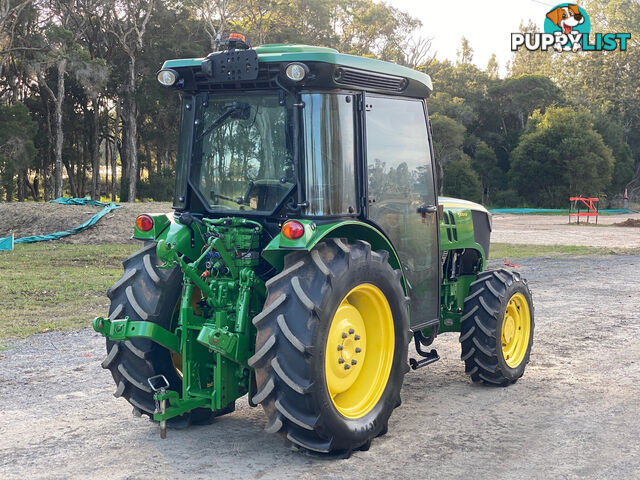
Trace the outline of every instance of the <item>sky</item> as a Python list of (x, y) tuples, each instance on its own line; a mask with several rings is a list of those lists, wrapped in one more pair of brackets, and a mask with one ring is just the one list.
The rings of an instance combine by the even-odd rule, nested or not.
[(505, 65), (511, 59), (510, 42), (510, 33), (517, 32), (521, 21), (526, 23), (531, 18), (542, 29), (546, 13), (562, 1), (556, 0), (456, 0), (452, 1), (434, 0), (384, 0), (389, 4), (411, 14), (423, 23), (421, 35), (432, 38), (432, 52), (437, 52), (437, 58), (455, 60), (461, 37), (464, 36), (469, 40), (474, 52), (473, 62), (479, 67), (484, 69), (492, 53), (496, 54), (502, 75), (506, 74)]

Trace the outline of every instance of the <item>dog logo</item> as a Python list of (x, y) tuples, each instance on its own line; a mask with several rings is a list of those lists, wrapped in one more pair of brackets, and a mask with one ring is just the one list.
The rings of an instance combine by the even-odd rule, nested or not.
[[(561, 4), (556, 7), (547, 13), (545, 23), (545, 33), (550, 33), (555, 35), (558, 41), (554, 45), (555, 50), (559, 52), (564, 51), (571, 51), (576, 52), (581, 49), (581, 42), (575, 40), (582, 37), (582, 35), (589, 35), (590, 31), (590, 22), (585, 10), (580, 7), (576, 4)], [(565, 43), (562, 42), (563, 34), (568, 41)], [(560, 34), (555, 33), (560, 31)]]
[(544, 21), (544, 33), (532, 32), (511, 34), (511, 51), (518, 51), (521, 46), (530, 51), (546, 51), (552, 47), (556, 52), (607, 51), (615, 50), (626, 51), (628, 42), (631, 37), (631, 33), (599, 33), (591, 34), (591, 23), (588, 15), (584, 8), (574, 3), (564, 3), (558, 5), (546, 13)]

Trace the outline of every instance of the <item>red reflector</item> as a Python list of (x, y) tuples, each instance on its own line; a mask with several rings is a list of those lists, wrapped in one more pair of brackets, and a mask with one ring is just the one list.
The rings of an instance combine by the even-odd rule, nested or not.
[(150, 231), (154, 227), (154, 223), (152, 218), (148, 215), (143, 214), (143, 215), (138, 216), (136, 219), (136, 225), (138, 229), (144, 232)]
[(301, 238), (304, 234), (304, 226), (300, 222), (293, 220), (286, 222), (282, 227), (282, 232), (285, 237), (292, 240)]

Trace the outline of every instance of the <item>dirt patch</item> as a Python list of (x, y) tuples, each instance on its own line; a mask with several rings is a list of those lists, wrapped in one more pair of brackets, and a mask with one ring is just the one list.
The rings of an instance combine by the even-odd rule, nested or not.
[(633, 227), (640, 228), (640, 219), (628, 218), (628, 219), (622, 222), (612, 224), (615, 226), (622, 227)]
[[(620, 215), (600, 215), (597, 227), (592, 218), (589, 224), (578, 226), (574, 223), (569, 224), (567, 216), (520, 215), (502, 214), (494, 214), (493, 219), (493, 230), (491, 236), (492, 242), (544, 245), (574, 245), (615, 248), (635, 248), (640, 247), (640, 236), (637, 229), (629, 226), (621, 226), (615, 229), (606, 227), (620, 221)], [(628, 219), (640, 222), (640, 214), (631, 214)]]
[[(34, 235), (41, 235), (65, 230), (78, 226), (100, 211), (102, 207), (86, 205), (64, 205), (48, 203), (23, 202), (25, 203), (0, 203), (0, 237), (7, 236), (13, 233), (16, 238)], [(127, 242), (135, 242), (131, 238), (136, 217), (142, 213), (166, 213), (172, 211), (171, 203), (139, 203), (133, 204), (121, 203), (122, 208), (113, 211), (99, 220), (97, 224), (78, 234), (66, 237), (56, 241), (61, 243), (84, 244), (121, 244)]]
[(370, 451), (354, 453), (349, 460), (325, 460), (291, 451), (278, 436), (263, 432), (266, 420), (261, 408), (250, 408), (245, 399), (238, 401), (236, 413), (220, 418), (212, 425), (169, 431), (167, 440), (160, 440), (158, 426), (142, 418), (132, 418), (130, 404), (112, 396), (115, 386), (109, 372), (99, 367), (105, 355), (104, 339), (92, 331), (41, 334), (15, 343), (0, 354), (0, 477), (5, 479), (40, 478), (190, 478), (303, 479), (320, 478), (472, 478), (476, 479), (567, 478), (636, 478), (640, 467), (640, 445), (636, 439), (640, 426), (640, 350), (636, 344), (640, 333), (637, 286), (628, 279), (637, 278), (640, 255), (557, 259), (523, 259), (518, 262), (532, 289), (535, 304), (536, 326), (531, 361), (523, 378), (509, 388), (490, 388), (472, 384), (464, 373), (457, 334), (444, 334), (433, 343), (443, 359), (430, 366), (407, 374), (402, 393), (402, 404), (391, 417), (388, 434), (374, 440)]

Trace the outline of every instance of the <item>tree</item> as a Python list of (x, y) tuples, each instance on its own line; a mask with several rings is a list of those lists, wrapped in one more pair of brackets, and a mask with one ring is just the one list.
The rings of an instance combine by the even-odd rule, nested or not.
[[(553, 52), (551, 49), (547, 51), (538, 50), (534, 51), (530, 51), (521, 46), (514, 54), (508, 69), (510, 76), (516, 76), (533, 74), (542, 75), (549, 77), (553, 72), (552, 60)], [(529, 20), (527, 24), (521, 23), (519, 29), (520, 33), (535, 33), (539, 32), (539, 28), (535, 22)]]
[(205, 31), (209, 39), (210, 47), (211, 51), (215, 51), (217, 44), (222, 38), (229, 24), (237, 15), (241, 10), (244, 3), (237, 0), (191, 0), (185, 3), (194, 13), (197, 19), (203, 22)]
[(82, 87), (92, 105), (91, 110), (83, 106), (89, 120), (89, 129), (92, 178), (91, 185), (91, 197), (98, 201), (100, 197), (100, 109), (109, 72), (105, 57), (108, 42), (107, 35), (101, 27), (105, 20), (106, 12), (101, 8), (104, 0), (76, 0), (76, 8), (68, 13), (81, 32), (84, 48), (80, 49), (74, 63), (74, 75)]
[(543, 112), (548, 106), (561, 104), (563, 100), (563, 93), (549, 78), (538, 75), (522, 75), (508, 78), (489, 89), (489, 96), (496, 105), (500, 113), (500, 117), (504, 134), (508, 136), (510, 132), (522, 130), (526, 127), (529, 116), (536, 110)]
[(476, 173), (472, 167), (471, 161), (467, 155), (461, 154), (459, 157), (449, 163), (445, 170), (443, 182), (443, 190), (444, 194), (469, 200), (479, 202), (482, 197), (482, 190), (480, 182)]
[(431, 115), (431, 121), (433, 137), (433, 146), (435, 158), (438, 166), (440, 188), (440, 192), (443, 193), (443, 179), (445, 175), (445, 170), (448, 164), (455, 159), (459, 159), (462, 152), (462, 146), (464, 139), (465, 127), (454, 120), (443, 115), (437, 114)]
[(21, 50), (29, 47), (23, 46), (15, 47), (14, 43), (15, 39), (15, 30), (20, 18), (22, 12), (27, 6), (31, 4), (33, 0), (22, 0), (17, 2), (10, 0), (0, 0), (0, 79), (3, 75), (3, 69), (5, 62), (10, 54), (17, 49)]
[(493, 53), (490, 58), (487, 64), (487, 66), (485, 70), (488, 76), (492, 79), (497, 79), (499, 76), (499, 65), (497, 61), (497, 58), (495, 53)]
[(624, 140), (624, 128), (620, 121), (606, 114), (600, 113), (595, 117), (595, 129), (601, 134), (606, 145), (611, 148), (614, 158), (614, 164), (612, 174), (611, 183), (607, 188), (607, 192), (610, 196), (621, 195), (628, 183), (632, 180), (634, 173), (634, 164), (632, 151), (630, 147)]
[(452, 119), (468, 128), (472, 127), (477, 120), (477, 114), (471, 106), (466, 102), (464, 98), (452, 97), (448, 92), (435, 92), (428, 100), (429, 113), (432, 115), (436, 114), (443, 115)]
[(8, 202), (12, 201), (15, 187), (14, 176), (19, 170), (30, 166), (36, 154), (34, 140), (37, 130), (37, 123), (31, 119), (28, 108), (23, 103), (17, 103), (13, 105), (0, 105), (0, 175), (5, 193), (5, 200)]
[[(65, 28), (67, 18), (63, 15), (57, 18), (64, 20), (59, 23), (50, 22), (45, 26), (43, 38), (46, 49), (46, 54), (38, 63), (36, 67), (39, 86), (46, 92), (55, 105), (55, 146), (54, 193), (55, 197), (61, 197), (63, 193), (62, 166), (63, 166), (62, 153), (64, 140), (63, 107), (65, 96), (65, 78), (69, 61), (74, 49), (77, 47), (76, 42), (77, 38), (72, 31)], [(56, 92), (50, 87), (46, 77), (46, 69), (53, 64), (56, 68)]]
[(136, 61), (144, 45), (145, 32), (156, 0), (111, 0), (108, 7), (109, 15), (105, 19), (107, 29), (114, 37), (118, 46), (127, 57), (128, 71), (128, 76), (125, 88), (126, 143), (126, 151), (128, 163), (128, 202), (135, 202), (138, 177), (137, 142), (138, 133), (137, 124), (137, 103), (136, 98), (137, 76)]
[(463, 36), (461, 39), (461, 43), (459, 48), (457, 51), (457, 60), (458, 64), (472, 64), (474, 51), (470, 44), (469, 40)]
[[(585, 7), (589, 13), (592, 24), (592, 30), (610, 32), (625, 32), (631, 34), (626, 51), (609, 51), (591, 55), (578, 55), (564, 60), (557, 70), (557, 82), (568, 91), (571, 99), (595, 112), (602, 110), (621, 124), (624, 141), (631, 147), (635, 161), (635, 172), (633, 178), (627, 185), (631, 199), (640, 200), (640, 90), (638, 86), (640, 81), (640, 4), (635, 0), (615, 0), (597, 1), (591, 0)], [(581, 82), (574, 82), (577, 77)]]
[(503, 174), (501, 170), (498, 166), (498, 160), (495, 153), (486, 143), (481, 141), (476, 147), (475, 154), (470, 163), (477, 174), (482, 186), (482, 203), (488, 203), (490, 199), (490, 192), (494, 189), (499, 187)]
[(569, 107), (559, 108), (547, 108), (545, 113), (536, 112), (532, 117), (526, 131), (514, 152), (510, 173), (511, 180), (519, 195), (532, 204), (541, 206), (558, 207), (566, 206), (569, 196), (581, 195), (594, 196), (602, 193), (611, 181), (611, 174), (614, 162), (611, 149), (605, 145), (601, 135), (594, 130), (593, 117), (589, 111), (582, 107), (573, 108)]

